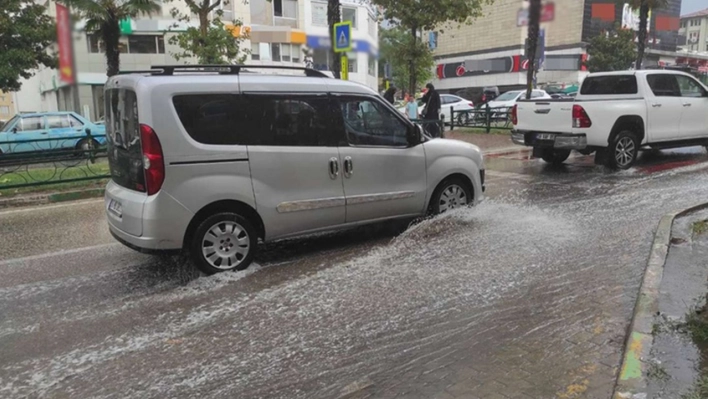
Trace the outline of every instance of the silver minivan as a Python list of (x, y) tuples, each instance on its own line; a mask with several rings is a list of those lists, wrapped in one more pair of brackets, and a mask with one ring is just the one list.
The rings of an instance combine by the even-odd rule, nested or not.
[(479, 147), (459, 141), (427, 138), (419, 126), (411, 123), (371, 89), (356, 83), (332, 79), (317, 71), (296, 67), (304, 76), (253, 73), (255, 67), (231, 66), (218, 67), (198, 66), (163, 66), (144, 73), (128, 73), (111, 77), (105, 87), (105, 107), (111, 180), (106, 187), (105, 204), (109, 229), (117, 241), (142, 252), (187, 249), (196, 266), (205, 273), (245, 269), (252, 261), (259, 240), (267, 241), (393, 219), (423, 216), (478, 203), (484, 196), (484, 163)]

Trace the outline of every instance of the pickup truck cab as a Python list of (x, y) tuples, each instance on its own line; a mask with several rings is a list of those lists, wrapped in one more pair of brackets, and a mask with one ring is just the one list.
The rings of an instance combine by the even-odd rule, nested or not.
[(596, 153), (595, 162), (616, 169), (628, 169), (635, 163), (639, 150), (669, 148), (698, 145), (708, 146), (708, 88), (688, 73), (664, 70), (641, 70), (590, 74), (584, 81), (575, 99), (559, 99), (519, 100), (512, 110), (512, 139), (515, 144), (534, 147), (534, 155), (550, 163), (561, 164), (569, 157), (571, 150), (576, 150), (586, 155)]

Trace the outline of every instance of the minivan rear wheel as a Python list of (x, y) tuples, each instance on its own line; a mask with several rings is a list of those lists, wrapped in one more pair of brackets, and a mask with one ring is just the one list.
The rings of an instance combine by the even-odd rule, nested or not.
[(238, 214), (230, 212), (222, 212), (211, 216), (200, 223), (192, 237), (189, 250), (194, 263), (203, 272), (209, 275), (225, 271), (246, 269), (252, 261), (256, 250), (257, 240), (257, 232), (250, 221)]

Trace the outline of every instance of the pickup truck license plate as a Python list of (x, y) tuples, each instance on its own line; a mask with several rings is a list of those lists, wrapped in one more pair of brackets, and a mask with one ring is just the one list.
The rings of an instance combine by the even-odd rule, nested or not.
[(115, 200), (111, 199), (109, 203), (109, 208), (108, 206), (109, 211), (119, 217), (122, 217), (122, 204), (119, 202)]
[(540, 134), (536, 134), (536, 140), (555, 140), (556, 135), (555, 134), (543, 133), (538, 133)]

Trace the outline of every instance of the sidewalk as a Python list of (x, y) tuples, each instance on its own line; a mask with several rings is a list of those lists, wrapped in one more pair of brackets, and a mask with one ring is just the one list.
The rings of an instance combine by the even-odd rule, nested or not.
[(519, 145), (515, 146), (512, 142), (509, 134), (497, 134), (475, 133), (470, 133), (458, 130), (444, 132), (444, 137), (448, 139), (453, 139), (462, 141), (476, 145), (481, 148), (484, 153), (496, 152), (502, 150), (515, 150), (522, 151), (526, 148)]

